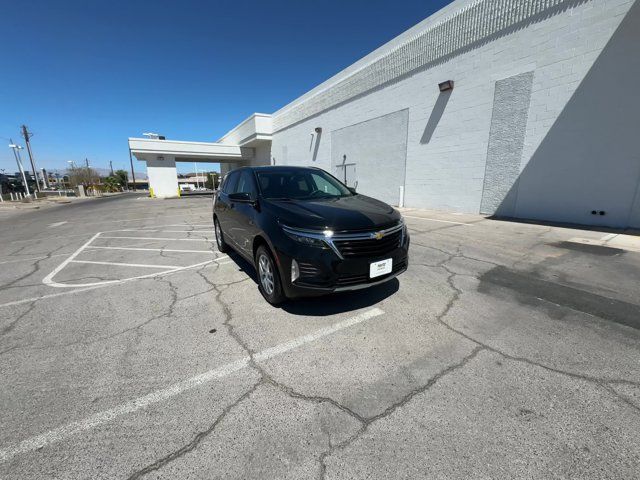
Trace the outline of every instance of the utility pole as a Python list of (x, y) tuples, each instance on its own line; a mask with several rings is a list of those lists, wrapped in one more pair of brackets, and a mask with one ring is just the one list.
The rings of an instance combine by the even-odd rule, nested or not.
[(133, 186), (133, 190), (136, 191), (136, 183), (134, 169), (132, 159), (131, 149), (129, 147), (129, 153), (131, 170), (132, 176)]
[[(10, 148), (12, 148), (18, 167), (23, 179), (26, 194), (29, 198), (31, 196), (26, 176), (23, 167), (20, 156), (19, 151), (22, 147), (17, 145), (13, 143), (12, 139), (10, 137)], [(37, 181), (37, 176), (36, 179)]]
[(22, 131), (22, 136), (24, 137), (31, 165), (33, 174), (36, 182), (36, 189), (39, 193), (41, 191), (40, 184), (38, 176), (38, 170), (36, 169), (35, 160), (34, 160), (30, 144), (30, 139), (33, 133), (29, 132), (26, 125), (22, 125), (21, 129)]

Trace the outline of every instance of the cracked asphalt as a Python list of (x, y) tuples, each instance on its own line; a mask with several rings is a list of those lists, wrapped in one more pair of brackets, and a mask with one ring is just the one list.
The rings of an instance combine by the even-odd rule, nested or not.
[(0, 479), (60, 478), (415, 479), (521, 478), (640, 479), (640, 252), (581, 245), (571, 239), (600, 239), (606, 232), (497, 221), (474, 215), (458, 215), (410, 209), (404, 212), (412, 237), (409, 270), (397, 279), (374, 289), (270, 307), (260, 296), (251, 267), (238, 257), (214, 251), (209, 197), (151, 200), (135, 195), (124, 195), (37, 210), (0, 213)]

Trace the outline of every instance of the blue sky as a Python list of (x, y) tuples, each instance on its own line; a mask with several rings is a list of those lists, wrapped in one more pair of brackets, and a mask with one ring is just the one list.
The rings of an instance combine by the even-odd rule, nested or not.
[[(68, 160), (83, 161), (86, 156), (95, 167), (107, 167), (111, 159), (115, 168), (128, 168), (127, 138), (151, 130), (175, 139), (214, 141), (253, 112), (271, 113), (441, 8), (450, 1), (339, 0), (205, 1), (38, 0), (27, 2), (0, 0), (3, 22), (0, 35), (0, 140), (8, 145), (8, 138), (19, 141), (19, 126), (26, 123), (34, 133), (32, 144), (39, 168), (63, 168)], [(0, 168), (12, 172), (17, 169), (10, 149), (0, 148)], [(136, 171), (144, 171), (144, 164), (137, 162)], [(181, 171), (192, 170), (184, 164)]]

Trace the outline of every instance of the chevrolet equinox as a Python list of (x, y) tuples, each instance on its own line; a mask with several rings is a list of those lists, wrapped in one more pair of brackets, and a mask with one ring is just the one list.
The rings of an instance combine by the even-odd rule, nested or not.
[(234, 170), (225, 176), (219, 191), (214, 196), (213, 219), (218, 250), (226, 253), (231, 247), (255, 266), (260, 290), (265, 299), (272, 304), (278, 304), (289, 298), (311, 296), (370, 287), (392, 279), (407, 269), (408, 261), (409, 236), (401, 214), (386, 203), (357, 193), (323, 170), (316, 168), (281, 166), (247, 167)]

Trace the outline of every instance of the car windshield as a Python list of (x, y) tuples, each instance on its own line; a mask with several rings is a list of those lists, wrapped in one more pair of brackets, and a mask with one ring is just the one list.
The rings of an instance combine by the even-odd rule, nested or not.
[(353, 195), (348, 188), (333, 177), (322, 170), (310, 169), (301, 169), (281, 170), (261, 171), (257, 172), (258, 183), (263, 197), (269, 199), (316, 199), (341, 197)]

